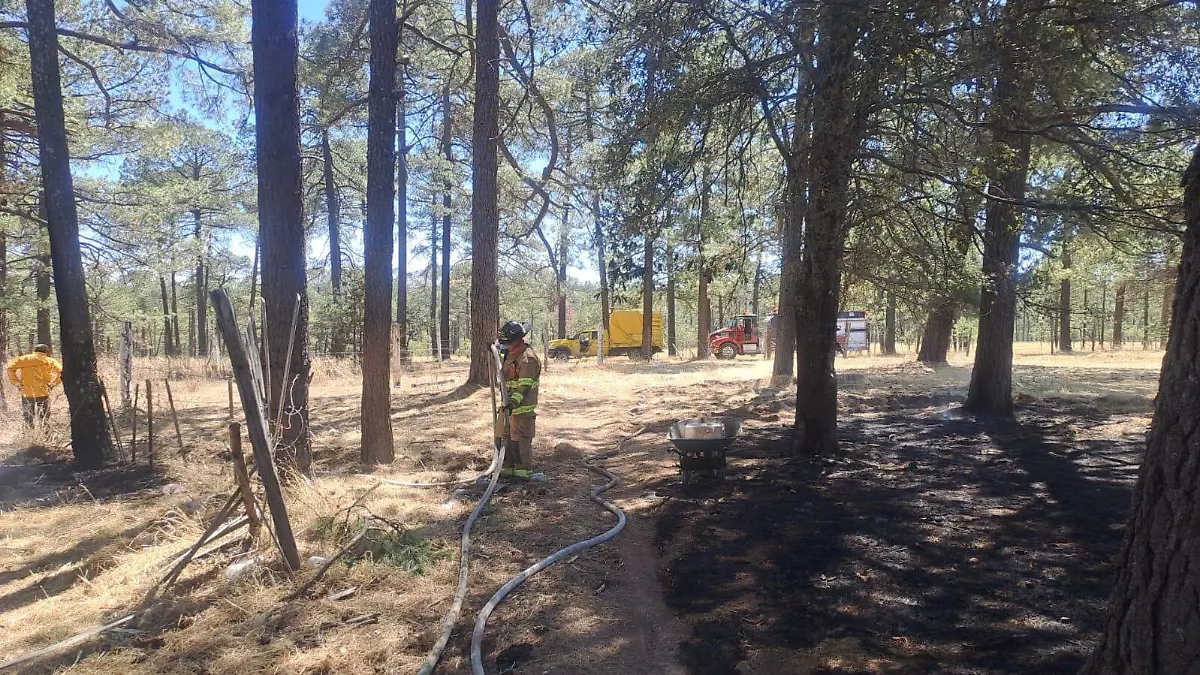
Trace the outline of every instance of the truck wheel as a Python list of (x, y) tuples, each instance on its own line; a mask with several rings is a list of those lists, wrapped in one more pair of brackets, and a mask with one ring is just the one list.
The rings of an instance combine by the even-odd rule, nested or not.
[(729, 360), (735, 359), (737, 355), (737, 349), (733, 343), (727, 343), (722, 345), (718, 353), (721, 358)]
[(570, 360), (571, 356), (569, 351), (561, 350), (557, 350), (551, 356), (556, 360), (562, 362), (567, 362)]

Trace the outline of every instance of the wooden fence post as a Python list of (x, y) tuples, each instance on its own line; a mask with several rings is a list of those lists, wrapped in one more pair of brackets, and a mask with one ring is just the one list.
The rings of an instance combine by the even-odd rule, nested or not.
[(235, 421), (229, 421), (228, 428), (230, 453), (234, 463), (235, 475), (246, 511), (252, 539), (257, 540), (260, 530), (261, 524), (258, 518), (247, 466), (241, 444), (241, 425)]
[(177, 412), (175, 405), (173, 401), (173, 396), (168, 379), (164, 379), (164, 383), (171, 413), (178, 446), (181, 456), (186, 460), (187, 454), (182, 438)]
[(140, 392), (140, 384), (135, 384), (132, 406), (130, 409), (131, 413), (131, 459), (132, 463), (136, 464), (137, 458), (136, 446), (137, 430), (137, 408)]
[(292, 571), (300, 570), (300, 559), (294, 535), (292, 530), (272, 454), (273, 449), (266, 433), (265, 416), (262, 401), (255, 387), (245, 346), (240, 336), (231, 304), (224, 290), (219, 289), (212, 292), (210, 296), (218, 326), (224, 337), (236, 381), (258, 473), (263, 485), (277, 540), (286, 562)]
[(147, 405), (147, 455), (150, 469), (153, 470), (154, 466), (154, 419), (152, 389), (152, 381), (148, 379), (145, 382), (147, 390), (147, 397), (146, 401)]

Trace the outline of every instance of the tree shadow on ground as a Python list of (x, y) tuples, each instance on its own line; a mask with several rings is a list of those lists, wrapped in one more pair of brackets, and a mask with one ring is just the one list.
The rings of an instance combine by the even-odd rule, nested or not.
[[(789, 456), (790, 432), (776, 427), (750, 427), (731, 449), (728, 480), (687, 492), (668, 479), (654, 489), (672, 496), (658, 522), (658, 545), (665, 565), (661, 576), (669, 605), (691, 626), (692, 635), (680, 650), (690, 674), (755, 673), (1076, 673), (1101, 626), (1114, 558), (1119, 549), (1142, 441), (1139, 433), (1101, 440), (1079, 440), (1070, 412), (1049, 406), (1026, 407), (1010, 420), (976, 420), (929, 406), (945, 404), (942, 398), (894, 396), (875, 400), (871, 415), (851, 416), (840, 429), (846, 459), (829, 463)], [(771, 670), (755, 660), (771, 650), (786, 650), (788, 670)]]

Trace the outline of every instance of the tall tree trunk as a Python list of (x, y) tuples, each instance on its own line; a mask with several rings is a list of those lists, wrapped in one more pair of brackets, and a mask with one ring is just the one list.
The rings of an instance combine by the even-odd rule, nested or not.
[[(262, 296), (267, 326), (270, 373), (269, 412), (274, 416), (283, 408), (284, 418), (276, 453), (278, 460), (306, 473), (311, 462), (308, 421), (308, 386), (310, 367), (308, 344), (308, 306), (302, 196), (299, 107), (297, 83), (298, 35), (296, 0), (252, 0), (252, 25), (251, 44), (253, 53), (259, 231), (261, 250)], [(291, 333), (292, 316), (298, 298), (300, 302), (295, 334)], [(294, 341), (289, 364), (287, 360), (290, 339)]]
[(1062, 265), (1064, 276), (1060, 282), (1059, 301), (1059, 334), (1058, 338), (1060, 351), (1065, 354), (1071, 353), (1073, 349), (1071, 307), (1071, 283), (1070, 272), (1072, 265), (1069, 241), (1064, 241), (1062, 249)]
[(164, 355), (168, 357), (172, 357), (176, 356), (176, 349), (174, 341), (174, 334), (172, 330), (168, 293), (166, 284), (165, 275), (159, 275), (161, 301), (163, 322), (163, 337)]
[(927, 318), (921, 338), (918, 356), (918, 361), (927, 365), (946, 365), (955, 318), (955, 310), (953, 304), (947, 303), (934, 308)]
[[(7, 234), (0, 228), (0, 359), (6, 358), (9, 346), (8, 305), (7, 266)], [(2, 148), (0, 148), (0, 188), (3, 188), (3, 181), (5, 168)], [(3, 401), (3, 387), (0, 385), (0, 401)], [(0, 144), (4, 137), (0, 133)]]
[(1200, 150), (1196, 151), (1184, 176), (1184, 208), (1186, 228), (1174, 309), (1175, 323), (1171, 330), (1146, 450), (1139, 473), (1122, 551), (1116, 560), (1116, 582), (1108, 602), (1108, 626), (1080, 675), (1174, 675), (1195, 672), (1200, 658), (1200, 606), (1196, 602), (1200, 577), (1192, 563), (1200, 560), (1200, 539), (1195, 536), (1200, 498), (1200, 481), (1195, 467), (1200, 459), (1200, 435), (1195, 434), (1196, 420), (1200, 415), (1200, 277)]
[(593, 210), (596, 220), (594, 225), (596, 253), (600, 284), (601, 316), (602, 329), (607, 332), (610, 326), (611, 300), (607, 272), (607, 259), (605, 237), (602, 224), (599, 215), (600, 211), (599, 194), (595, 193), (593, 197)]
[(666, 306), (667, 316), (666, 337), (669, 356), (677, 356), (676, 333), (676, 294), (674, 268), (674, 252), (673, 247), (669, 242), (666, 246), (666, 270), (667, 274), (666, 287)]
[(784, 194), (787, 202), (782, 234), (782, 256), (780, 282), (775, 334), (775, 353), (773, 367), (773, 376), (789, 376), (793, 374), (796, 362), (796, 323), (804, 234), (804, 223), (808, 207), (807, 197), (809, 160), (807, 156), (808, 132), (806, 127), (795, 132), (803, 139), (796, 147), (794, 155), (787, 160), (785, 167), (786, 188)]
[(1099, 341), (1101, 350), (1105, 350), (1105, 345), (1107, 322), (1107, 282), (1105, 279), (1101, 284), (1102, 297), (1099, 317), (1097, 322), (1099, 331)]
[(437, 199), (433, 203), (431, 225), (430, 249), (431, 253), (430, 272), (430, 289), (429, 330), (431, 354), (434, 358), (440, 358), (440, 352), (438, 336), (438, 323), (437, 319), (439, 303), (439, 286), (440, 282), (438, 268), (440, 233), (439, 227), (440, 221), (437, 209)]
[(710, 335), (712, 331), (712, 312), (709, 288), (709, 276), (708, 265), (705, 255), (705, 226), (709, 217), (711, 179), (708, 167), (706, 163), (703, 168), (699, 215), (697, 223), (697, 263), (698, 277), (697, 328), (697, 359), (706, 359), (710, 357)]
[[(335, 308), (340, 308), (341, 302), (343, 278), (342, 263), (342, 252), (340, 240), (340, 202), (334, 178), (334, 165), (328, 129), (322, 129), (321, 140), (324, 192), (327, 220), (327, 236), (329, 245), (330, 276)], [(346, 329), (344, 315), (340, 312), (335, 312), (334, 324), (331, 328), (331, 336), (330, 351), (336, 356), (342, 355), (346, 350)]]
[[(443, 185), (442, 242), (440, 329), (440, 337), (441, 341), (440, 358), (446, 361), (450, 356), (450, 287), (451, 221), (450, 217), (452, 182), (448, 177)], [(443, 124), (441, 142), (443, 156), (447, 163), (447, 171), (451, 170), (453, 161), (452, 142), (452, 130), (449, 82), (443, 91)]]
[(58, 56), (59, 51), (53, 0), (27, 0), (28, 36), (35, 116), (37, 121), (39, 157), (59, 312), (60, 342), (63, 365), (62, 381), (68, 402), (73, 456), (81, 469), (94, 469), (102, 466), (111, 444), (97, 371), (88, 298), (79, 241), (78, 222), (63, 108)]
[(394, 459), (393, 432), (391, 418), (391, 379), (390, 374), (392, 259), (393, 253), (396, 155), (395, 149), (396, 98), (395, 93), (398, 29), (396, 0), (371, 0), (369, 8), (370, 75), (368, 97), (367, 182), (367, 218), (364, 229), (364, 307), (362, 367), (363, 379), (361, 418), (361, 459), (364, 464), (391, 463)]
[(890, 291), (886, 291), (885, 320), (885, 328), (882, 349), (883, 354), (887, 356), (893, 356), (897, 354), (896, 343), (896, 310), (895, 295)]
[[(207, 325), (207, 298), (208, 294), (207, 273), (205, 262), (205, 247), (202, 228), (202, 213), (198, 210), (193, 210), (193, 235), (198, 247), (194, 281), (196, 341), (196, 356), (202, 358), (208, 357), (209, 345)], [(199, 179), (197, 166), (194, 175), (196, 180)]]
[(820, 24), (821, 40), (817, 72), (821, 73), (814, 87), (813, 133), (811, 147), (811, 204), (807, 207), (803, 252), (795, 315), (798, 362), (794, 452), (818, 456), (837, 452), (837, 386), (834, 368), (837, 318), (844, 244), (849, 228), (847, 216), (851, 170), (864, 134), (868, 100), (874, 100), (870, 92), (860, 91), (855, 87), (857, 63), (855, 52), (860, 33), (866, 28), (867, 8), (846, 3), (823, 4)]
[(178, 356), (182, 354), (182, 346), (180, 329), (179, 324), (179, 317), (177, 295), (177, 285), (176, 274), (173, 270), (171, 273), (171, 324), (174, 337), (175, 355)]
[(1124, 345), (1124, 326), (1127, 285), (1127, 281), (1119, 281), (1114, 292), (1114, 309), (1112, 333), (1112, 343), (1117, 349)]
[(397, 325), (397, 339), (395, 347), (399, 352), (399, 362), (407, 365), (412, 361), (408, 345), (408, 304), (407, 281), (408, 277), (407, 258), (408, 220), (407, 215), (408, 163), (407, 114), (406, 92), (407, 60), (401, 64), (401, 74), (398, 89), (396, 132), (397, 136), (397, 225), (396, 240), (398, 265), (397, 269), (395, 321)]
[(1170, 328), (1173, 318), (1172, 307), (1174, 300), (1174, 295), (1177, 278), (1177, 270), (1169, 268), (1164, 285), (1161, 311), (1160, 316), (1160, 339), (1162, 346), (1161, 348), (1165, 349), (1167, 344)]
[(1024, 199), (1030, 158), (1030, 135), (1020, 131), (1033, 93), (1028, 74), (1029, 49), (1024, 43), (1033, 21), (1026, 12), (1027, 0), (1010, 0), (1003, 8), (1002, 35), (999, 57), (999, 71), (993, 97), (995, 112), (990, 124), (994, 138), (988, 164), (989, 194), (999, 198), (988, 201), (985, 211), (983, 266), (985, 282), (982, 288), (978, 339), (966, 407), (976, 412), (1008, 413), (1012, 406), (1012, 363), (1016, 300), (1014, 272), (1018, 260), (1022, 215), (1018, 202)]
[(477, 0), (475, 91), (473, 137), (472, 245), (471, 326), (472, 357), (468, 379), (469, 383), (485, 386), (489, 383), (490, 344), (494, 341), (499, 324), (499, 302), (496, 275), (499, 219), (497, 173), (497, 139), (499, 132), (499, 33), (498, 18), (499, 0)]
[(644, 234), (643, 259), (643, 265), (642, 314), (643, 318), (642, 331), (641, 358), (647, 361), (651, 360), (653, 356), (653, 346), (652, 342), (653, 328), (654, 293), (654, 235), (648, 232)]
[(1150, 332), (1149, 325), (1150, 305), (1149, 301), (1150, 293), (1148, 279), (1143, 288), (1143, 350), (1149, 350)]

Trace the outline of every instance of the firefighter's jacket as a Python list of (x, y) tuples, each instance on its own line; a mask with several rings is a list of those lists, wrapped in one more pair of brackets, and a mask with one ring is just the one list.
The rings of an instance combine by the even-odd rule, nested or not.
[(59, 384), (61, 380), (62, 366), (59, 361), (39, 352), (34, 352), (11, 359), (7, 366), (7, 374), (9, 382), (14, 386), (19, 387), (23, 398), (44, 398), (49, 396), (51, 389)]
[[(519, 352), (511, 351), (505, 355), (503, 363), (503, 375), (508, 388), (511, 411), (510, 439), (533, 438), (536, 411), (541, 364), (533, 350), (524, 345)], [(497, 438), (502, 436), (504, 415), (500, 414), (494, 431)]]

